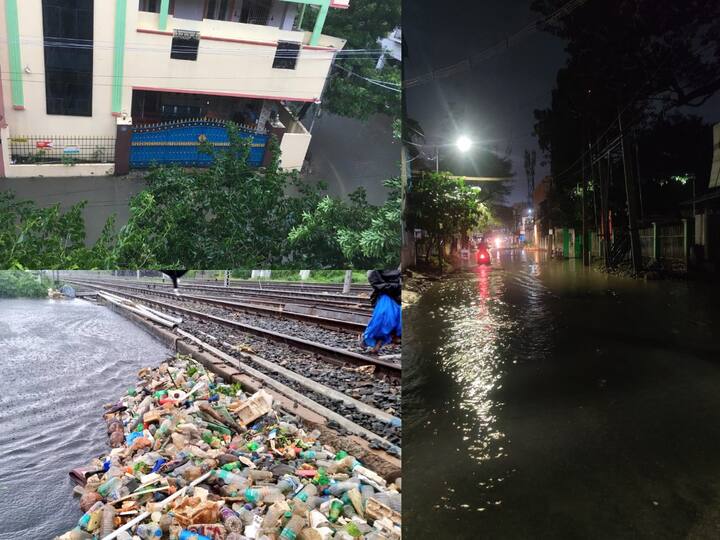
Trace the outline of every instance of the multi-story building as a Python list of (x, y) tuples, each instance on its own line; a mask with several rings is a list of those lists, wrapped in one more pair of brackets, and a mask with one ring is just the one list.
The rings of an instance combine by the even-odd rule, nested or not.
[[(243, 135), (251, 139), (250, 160), (261, 165), (268, 136), (272, 133), (280, 139), (281, 163), (285, 169), (300, 169), (312, 136), (289, 112), (287, 103), (319, 102), (335, 54), (345, 45), (345, 40), (321, 34), (329, 8), (347, 8), (350, 0), (0, 0), (0, 27), (7, 36), (0, 41), (0, 177), (59, 176), (123, 173), (130, 167), (145, 167), (151, 162), (175, 162), (188, 165), (201, 164), (208, 159), (197, 150), (204, 140), (221, 147), (228, 142), (224, 121), (240, 123)], [(313, 32), (298, 29), (309, 5), (319, 10)]]

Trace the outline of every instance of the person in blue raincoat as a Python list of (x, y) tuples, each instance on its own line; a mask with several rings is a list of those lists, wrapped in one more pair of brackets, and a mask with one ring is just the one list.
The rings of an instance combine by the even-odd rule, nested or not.
[(397, 270), (373, 270), (368, 273), (368, 280), (373, 289), (371, 297), (371, 303), (374, 308), (371, 318), (362, 336), (363, 344), (371, 348), (371, 352), (377, 353), (381, 346), (400, 341), (402, 333), (401, 310), (401, 272)]

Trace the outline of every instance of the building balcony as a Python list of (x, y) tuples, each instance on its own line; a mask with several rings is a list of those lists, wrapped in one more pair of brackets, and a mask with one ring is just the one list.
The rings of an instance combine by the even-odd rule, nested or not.
[[(159, 13), (137, 11), (137, 31), (171, 33), (176, 29), (200, 32), (201, 39), (222, 40), (230, 42), (252, 42), (277, 45), (278, 41), (298, 42), (306, 46), (311, 46), (312, 33), (307, 31), (286, 29), (268, 24), (253, 24), (231, 21), (208, 19), (194, 19), (184, 18), (168, 15), (165, 30), (159, 30), (161, 17)], [(339, 38), (320, 34), (318, 42), (311, 47), (339, 50), (344, 46), (346, 40)], [(277, 23), (282, 25), (282, 20)]]
[[(319, 100), (336, 51), (344, 46), (345, 40), (323, 35), (319, 37), (317, 45), (309, 45), (312, 33), (264, 25), (206, 19), (194, 20), (168, 16), (166, 30), (159, 30), (160, 14), (137, 11), (133, 22), (129, 20), (125, 50), (125, 69), (123, 97), (123, 109), (129, 112), (133, 89), (219, 95), (260, 99), (312, 102)], [(178, 37), (189, 37), (195, 41), (178, 41)], [(184, 55), (176, 55), (174, 51), (180, 51)]]

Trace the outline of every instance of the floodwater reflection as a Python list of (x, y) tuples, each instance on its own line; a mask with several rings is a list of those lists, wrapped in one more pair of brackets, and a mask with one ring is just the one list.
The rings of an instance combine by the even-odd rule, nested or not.
[(538, 252), (506, 251), (493, 258), (493, 265), (473, 268), (461, 276), (445, 279), (426, 292), (417, 304), (405, 311), (403, 400), (404, 428), (404, 521), (408, 538), (606, 538), (641, 537), (676, 538), (720, 524), (720, 510), (708, 515), (720, 500), (720, 405), (720, 346), (711, 331), (720, 324), (718, 290), (698, 284), (646, 283), (610, 277), (588, 270), (576, 261), (549, 261)]

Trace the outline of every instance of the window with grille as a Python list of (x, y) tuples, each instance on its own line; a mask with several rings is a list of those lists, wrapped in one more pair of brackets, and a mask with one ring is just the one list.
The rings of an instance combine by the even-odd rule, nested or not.
[(42, 0), (46, 99), (46, 113), (55, 115), (92, 116), (93, 36), (93, 0)]
[(273, 63), (273, 68), (282, 69), (295, 69), (300, 49), (300, 43), (295, 42), (279, 41)]
[(175, 59), (195, 61), (197, 59), (200, 36), (199, 32), (182, 30), (176, 30), (174, 32), (171, 48), (171, 58)]
[(232, 15), (231, 2), (228, 0), (208, 0), (205, 18), (209, 19), (229, 21)]
[(263, 25), (267, 25), (270, 13), (271, 4), (271, 0), (244, 0), (242, 4), (240, 15), (240, 22), (251, 24)]
[(140, 11), (149, 12), (160, 13), (160, 8), (161, 0), (140, 0), (139, 9)]

